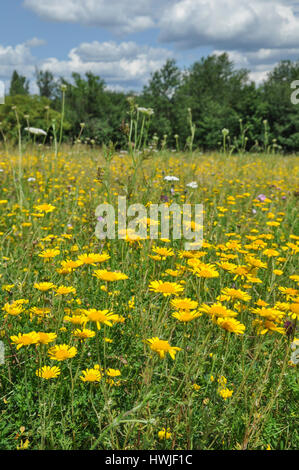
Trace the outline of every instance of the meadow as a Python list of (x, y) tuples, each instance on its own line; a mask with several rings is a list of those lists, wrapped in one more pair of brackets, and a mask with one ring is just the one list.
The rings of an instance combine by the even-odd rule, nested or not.
[[(79, 143), (55, 148), (35, 145), (26, 149), (2, 149), (0, 155), (0, 334), (5, 357), (0, 366), (0, 449), (153, 449), (250, 450), (298, 448), (298, 358), (299, 338), (296, 329), (299, 316), (298, 230), (299, 160), (297, 155), (202, 153), (150, 149), (131, 153), (116, 151), (111, 145), (100, 149)], [(129, 231), (125, 239), (99, 240), (95, 235), (95, 207), (104, 202), (116, 205), (118, 195), (126, 195), (130, 203), (137, 202), (149, 207), (151, 203), (204, 204), (203, 243), (201, 249), (185, 251), (184, 240), (160, 239), (135, 239)]]

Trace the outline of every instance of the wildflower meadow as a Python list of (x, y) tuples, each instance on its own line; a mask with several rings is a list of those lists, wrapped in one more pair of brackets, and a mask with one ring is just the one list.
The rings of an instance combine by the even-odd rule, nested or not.
[[(0, 150), (0, 416), (0, 449), (67, 450), (91, 449), (104, 450), (184, 449), (205, 450), (230, 450), (295, 449), (298, 445), (298, 363), (299, 341), (297, 325), (299, 314), (298, 156), (273, 153), (231, 153), (224, 147), (219, 153), (158, 149), (146, 142), (146, 123), (151, 113), (141, 110), (144, 120), (131, 125), (127, 151), (116, 150), (112, 144), (99, 148), (78, 143), (68, 146), (61, 143), (58, 130), (52, 146), (38, 145), (39, 132), (31, 128), (32, 141), (16, 148), (5, 146)], [(159, 237), (150, 237), (150, 212), (139, 222), (147, 236), (137, 236), (130, 227), (131, 213), (123, 237), (98, 237), (95, 226), (105, 218), (95, 213), (100, 203), (115, 207), (119, 196), (125, 196), (128, 204), (138, 204), (149, 210), (152, 203), (169, 207), (175, 202), (184, 212), (184, 205), (203, 204), (203, 240), (186, 251), (185, 240), (172, 237), (178, 221), (168, 214), (169, 237), (161, 237), (161, 220), (156, 221)], [(120, 223), (116, 214), (115, 229)], [(197, 223), (191, 222), (194, 231)]]

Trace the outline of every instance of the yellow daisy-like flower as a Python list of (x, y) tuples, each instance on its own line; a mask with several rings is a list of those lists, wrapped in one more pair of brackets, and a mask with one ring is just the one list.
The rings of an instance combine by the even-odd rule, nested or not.
[(101, 328), (101, 324), (104, 324), (110, 327), (114, 324), (112, 323), (118, 321), (118, 316), (117, 314), (113, 314), (113, 312), (109, 312), (109, 310), (104, 310), (88, 309), (90, 310), (85, 310), (86, 319), (85, 324), (87, 321), (91, 321), (96, 323), (98, 330), (102, 329)]
[(64, 344), (62, 345), (56, 345), (53, 347), (49, 349), (48, 353), (51, 359), (54, 360), (61, 361), (74, 357), (77, 353), (77, 348), (69, 346), (69, 345)]
[(80, 376), (80, 379), (84, 382), (98, 382), (100, 381), (102, 377), (102, 373), (100, 372), (99, 367), (94, 366), (96, 367), (93, 368), (84, 370), (82, 372), (83, 375)]
[(212, 316), (212, 318), (217, 317), (221, 317), (225, 318), (230, 317), (234, 317), (238, 315), (238, 313), (231, 310), (226, 307), (219, 302), (211, 305), (203, 304), (199, 309), (199, 311), (206, 313)]
[(54, 257), (59, 255), (61, 250), (53, 248), (55, 249), (50, 249), (42, 251), (38, 256), (42, 258), (44, 258), (45, 261), (49, 261), (49, 259), (54, 258)]
[(128, 279), (128, 277), (126, 274), (119, 272), (113, 272), (105, 270), (96, 270), (95, 272), (94, 270), (93, 276), (94, 276), (100, 280), (111, 282)]
[(290, 311), (290, 315), (292, 319), (298, 319), (299, 321), (299, 303), (293, 303), (289, 305)]
[(268, 308), (262, 307), (260, 308), (255, 308), (251, 309), (252, 312), (271, 321), (281, 321), (281, 319), (285, 316), (285, 312), (272, 308)]
[(73, 333), (73, 335), (77, 337), (82, 340), (87, 339), (94, 337), (96, 333), (92, 330), (83, 328), (82, 330), (78, 329), (76, 329)]
[(194, 266), (192, 271), (197, 277), (204, 278), (212, 278), (219, 277), (219, 273), (218, 272), (213, 264), (201, 264), (197, 266)]
[(43, 212), (48, 213), (53, 212), (55, 210), (55, 206), (46, 203), (44, 204), (34, 206), (35, 210), (40, 211), (38, 212)]
[(11, 339), (13, 343), (17, 344), (17, 349), (19, 349), (23, 346), (29, 346), (27, 345), (37, 344), (39, 340), (39, 335), (34, 331), (32, 331), (32, 332), (24, 334), (19, 333), (17, 336), (11, 336), (10, 339)]
[(94, 265), (95, 263), (99, 263), (107, 261), (109, 258), (110, 260), (110, 255), (106, 253), (90, 253), (88, 254), (83, 254), (78, 256), (78, 262), (79, 260), (80, 264), (84, 264), (89, 265), (89, 264)]
[(76, 289), (74, 287), (68, 286), (63, 286), (63, 285), (56, 288), (56, 292), (55, 296), (62, 295), (66, 295), (71, 293), (75, 294), (76, 293)]
[(176, 298), (171, 300), (171, 304), (175, 309), (180, 310), (194, 310), (197, 308), (198, 304), (198, 302), (188, 298)]
[(245, 325), (240, 322), (234, 318), (223, 318), (221, 317), (217, 319), (217, 323), (219, 326), (227, 331), (234, 333), (238, 335), (240, 334), (244, 334), (245, 329)]
[(164, 296), (177, 295), (185, 289), (180, 285), (181, 284), (170, 282), (164, 282), (160, 280), (156, 281), (152, 281), (149, 286), (149, 290), (150, 290), (157, 293), (162, 293)]
[(245, 258), (247, 263), (251, 266), (257, 268), (267, 268), (267, 264), (258, 259), (251, 255), (247, 255)]
[(287, 301), (288, 300), (294, 296), (296, 296), (298, 294), (298, 290), (293, 288), (284, 287), (280, 287), (278, 288), (281, 293), (286, 296)]
[(16, 316), (21, 314), (24, 310), (23, 305), (15, 302), (11, 304), (7, 303), (6, 303), (2, 309), (3, 310), (5, 311), (7, 315), (5, 315), (5, 317), (8, 315)]
[(56, 337), (57, 339), (57, 334), (55, 333), (51, 333), (39, 332), (37, 333), (39, 338), (38, 341), (38, 343), (43, 344), (47, 344), (51, 342), (55, 341)]
[(158, 433), (158, 436), (160, 440), (164, 440), (169, 439), (173, 436), (172, 435), (170, 431), (170, 429), (168, 426), (167, 430), (164, 426)]
[(35, 283), (33, 287), (39, 290), (44, 292), (50, 290), (50, 289), (54, 289), (56, 287), (53, 283), (49, 282), (43, 282), (39, 283)]
[(271, 333), (275, 331), (283, 335), (287, 334), (286, 333), (285, 329), (281, 327), (278, 327), (276, 323), (272, 321), (268, 320), (254, 320), (252, 324), (253, 324), (253, 326), (257, 327), (257, 334), (259, 335), (263, 335), (267, 333), (267, 332)]
[(121, 375), (121, 374), (120, 370), (116, 369), (112, 369), (110, 368), (106, 370), (106, 374), (111, 377), (116, 377)]
[(182, 349), (178, 347), (172, 347), (169, 343), (168, 341), (162, 340), (161, 341), (158, 337), (154, 337), (150, 339), (145, 340), (150, 344), (151, 349), (159, 354), (160, 358), (164, 358), (166, 353), (169, 353), (170, 356), (174, 361), (176, 353)]
[(56, 271), (60, 274), (67, 274), (71, 273), (71, 272), (82, 264), (81, 262), (77, 260), (75, 261), (68, 259), (61, 262), (61, 268)]
[(241, 300), (246, 302), (250, 300), (251, 296), (245, 292), (239, 289), (227, 288), (225, 288), (221, 290), (221, 295), (216, 299), (220, 301), (230, 300), (234, 300), (236, 299)]
[(201, 312), (193, 311), (184, 310), (186, 311), (181, 310), (183, 311), (175, 312), (171, 316), (182, 322), (189, 322), (201, 316), (203, 314), (199, 313)]
[(265, 255), (268, 257), (274, 257), (279, 256), (280, 253), (277, 250), (269, 248), (269, 249), (264, 250), (263, 253)]
[(171, 249), (164, 247), (153, 247), (152, 250), (155, 253), (160, 256), (161, 256), (162, 259), (166, 259), (167, 257), (174, 256), (174, 251)]
[(85, 314), (81, 313), (79, 314), (75, 314), (71, 316), (67, 315), (63, 317), (65, 318), (63, 319), (65, 322), (69, 322), (73, 324), (74, 325), (82, 325), (87, 322), (87, 318)]
[(36, 373), (37, 376), (43, 378), (47, 380), (54, 378), (56, 378), (60, 375), (61, 371), (59, 367), (55, 366), (49, 367), (51, 366), (43, 366), (43, 367), (37, 370)]

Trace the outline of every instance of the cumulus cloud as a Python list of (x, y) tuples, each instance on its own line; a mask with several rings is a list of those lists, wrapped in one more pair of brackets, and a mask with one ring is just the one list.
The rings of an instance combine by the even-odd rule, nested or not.
[(77, 47), (71, 49), (66, 60), (59, 60), (55, 57), (46, 58), (42, 60), (38, 60), (32, 55), (31, 48), (43, 44), (42, 40), (35, 38), (22, 44), (4, 47), (0, 45), (0, 79), (6, 82), (7, 87), (14, 69), (31, 80), (31, 90), (37, 90), (33, 86), (36, 66), (42, 70), (49, 70), (57, 77), (62, 76), (70, 80), (72, 72), (83, 74), (90, 72), (103, 78), (109, 88), (114, 90), (139, 89), (149, 80), (150, 74), (161, 68), (168, 58), (172, 57), (172, 53), (168, 49), (139, 45), (133, 41), (116, 43), (115, 41), (82, 43)]
[(81, 74), (89, 71), (100, 76), (112, 87), (134, 87), (139, 88), (146, 83), (149, 78), (151, 73), (161, 68), (167, 59), (172, 55), (170, 51), (165, 49), (139, 45), (134, 42), (122, 42), (118, 44), (112, 41), (102, 43), (95, 41), (91, 43), (83, 43), (71, 50), (68, 56), (68, 60), (59, 60), (55, 58), (50, 58), (43, 61), (41, 69), (50, 70), (54, 75), (69, 77), (73, 71)]
[[(33, 75), (35, 69), (35, 65), (36, 61), (34, 57), (31, 52), (30, 45), (28, 44), (32, 41), (28, 41), (25, 43), (14, 46), (7, 46), (5, 47), (0, 44), (0, 77), (4, 80), (9, 79), (13, 71), (16, 70), (20, 73), (29, 77)], [(35, 40), (34, 39), (35, 45), (37, 45)]]
[(170, 0), (161, 0), (158, 4), (152, 0), (139, 0), (134, 2), (131, 0), (110, 0), (109, 2), (105, 0), (38, 0), (24, 0), (23, 5), (32, 10), (44, 19), (53, 21), (77, 23), (94, 26), (103, 27), (112, 30), (117, 33), (132, 33), (145, 30), (155, 26), (161, 7), (171, 3)]
[(299, 19), (291, 3), (275, 0), (253, 0), (249, 2), (245, 0), (181, 0), (174, 3), (164, 13), (160, 21), (160, 41), (165, 42), (172, 42), (183, 48), (188, 48), (206, 45), (229, 50), (236, 49), (236, 43), (239, 50), (254, 50), (262, 48), (290, 48), (297, 47), (299, 42)]
[[(236, 50), (229, 51), (228, 54), (230, 59), (234, 64), (236, 68), (245, 68), (250, 70), (250, 79), (259, 84), (267, 78), (267, 74), (282, 60), (288, 59), (294, 61), (298, 60), (299, 54), (299, 48), (281, 49), (266, 49), (262, 48), (256, 51), (244, 52)], [(224, 50), (214, 50), (213, 54), (219, 55), (225, 52)]]

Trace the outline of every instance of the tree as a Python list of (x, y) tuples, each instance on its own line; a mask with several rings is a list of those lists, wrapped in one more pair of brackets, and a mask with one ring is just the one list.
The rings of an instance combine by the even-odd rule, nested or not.
[(180, 84), (181, 74), (180, 70), (173, 59), (168, 59), (165, 64), (160, 70), (153, 73), (147, 86), (144, 87), (141, 99), (141, 104), (144, 104), (154, 110), (155, 115), (151, 122), (151, 131), (156, 133), (161, 139), (165, 133), (169, 138), (173, 140), (174, 134), (175, 110), (175, 100), (176, 92)]
[(50, 71), (46, 70), (44, 71), (36, 69), (36, 82), (38, 86), (40, 96), (50, 99), (54, 98), (57, 87), (57, 85), (55, 81), (54, 76)]
[(12, 96), (17, 95), (28, 95), (29, 93), (29, 83), (24, 76), (18, 74), (18, 73), (15, 69), (12, 75), (9, 94)]

